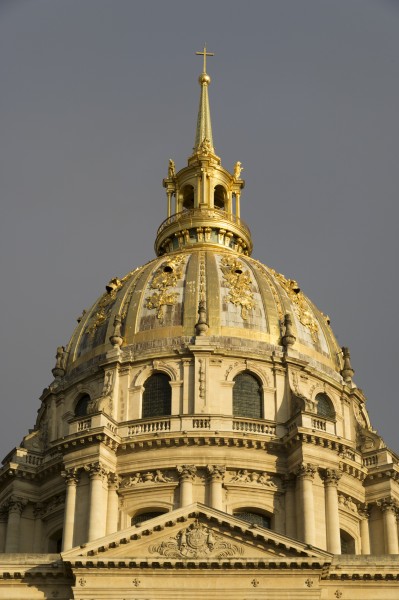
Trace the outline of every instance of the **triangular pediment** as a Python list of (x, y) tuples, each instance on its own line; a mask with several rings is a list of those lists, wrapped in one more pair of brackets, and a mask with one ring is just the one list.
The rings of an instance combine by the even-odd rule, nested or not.
[(95, 564), (123, 560), (138, 564), (149, 563), (213, 561), (223, 561), (232, 562), (254, 560), (267, 562), (290, 560), (324, 562), (331, 558), (331, 554), (324, 551), (302, 543), (270, 530), (246, 522), (229, 514), (196, 503), (186, 507), (175, 510), (134, 526), (86, 544), (82, 547), (72, 549), (62, 554), (65, 561), (91, 563)]

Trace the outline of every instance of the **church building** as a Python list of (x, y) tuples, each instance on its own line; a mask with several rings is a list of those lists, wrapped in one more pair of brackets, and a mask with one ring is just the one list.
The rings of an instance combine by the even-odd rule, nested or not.
[(103, 295), (84, 311), (68, 344), (57, 349), (52, 381), (43, 393), (35, 427), (4, 459), (0, 473), (0, 598), (7, 600), (212, 600), (224, 596), (232, 600), (348, 600), (399, 600), (398, 514), (399, 504), (399, 458), (371, 427), (364, 395), (354, 382), (349, 349), (338, 345), (328, 319), (303, 292), (299, 284), (253, 258), (251, 231), (241, 216), (241, 196), (245, 187), (239, 160), (231, 171), (224, 168), (214, 146), (208, 92), (211, 80), (206, 67), (208, 53), (204, 47), (198, 116), (194, 147), (185, 166), (178, 171), (172, 158), (164, 181), (166, 217), (156, 232), (154, 260), (106, 283)]

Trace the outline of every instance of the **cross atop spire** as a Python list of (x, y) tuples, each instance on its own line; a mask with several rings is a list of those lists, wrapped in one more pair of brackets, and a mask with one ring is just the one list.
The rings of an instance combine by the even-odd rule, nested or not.
[(201, 86), (201, 92), (198, 116), (194, 151), (198, 151), (202, 147), (214, 153), (212, 130), (208, 94), (208, 87), (211, 81), (211, 79), (206, 72), (206, 56), (214, 56), (214, 53), (206, 52), (206, 43), (202, 52), (196, 52), (197, 55), (203, 55), (203, 71), (199, 78), (199, 82)]
[(203, 55), (203, 73), (206, 73), (206, 57), (209, 56), (214, 56), (214, 53), (208, 52), (206, 52), (206, 42), (205, 44), (202, 52), (196, 52), (196, 55)]

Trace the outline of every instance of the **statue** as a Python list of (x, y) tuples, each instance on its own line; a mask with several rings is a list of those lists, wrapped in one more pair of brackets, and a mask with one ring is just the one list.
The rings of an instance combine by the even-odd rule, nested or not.
[(242, 166), (241, 167), (242, 163), (239, 161), (237, 161), (234, 168), (234, 178), (236, 179), (240, 179), (241, 174), (242, 170), (244, 170)]
[(168, 174), (168, 178), (172, 178), (175, 177), (176, 173), (175, 167), (175, 163), (173, 159), (169, 159)]

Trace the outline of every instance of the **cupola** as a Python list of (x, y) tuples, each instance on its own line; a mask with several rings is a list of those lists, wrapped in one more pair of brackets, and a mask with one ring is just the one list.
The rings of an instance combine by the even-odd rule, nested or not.
[(163, 181), (167, 197), (167, 219), (159, 226), (155, 243), (155, 251), (158, 256), (171, 252), (198, 245), (223, 247), (247, 255), (251, 254), (253, 245), (249, 228), (242, 220), (240, 214), (240, 199), (245, 183), (241, 176), (242, 167), (240, 161), (236, 162), (232, 174), (222, 166), (220, 157), (216, 155), (213, 140), (208, 90), (211, 80), (206, 71), (206, 57), (214, 55), (204, 50), (196, 53), (203, 56), (203, 71), (199, 77), (199, 82), (201, 89), (194, 148), (186, 167), (176, 172), (174, 160), (169, 159), (168, 175)]

